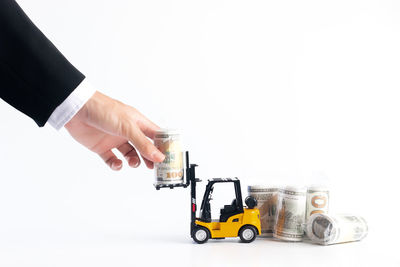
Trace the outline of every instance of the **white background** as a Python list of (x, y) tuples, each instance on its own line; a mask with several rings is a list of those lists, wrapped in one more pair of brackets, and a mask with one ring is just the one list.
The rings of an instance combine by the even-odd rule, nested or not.
[(236, 239), (211, 241), (203, 245), (194, 244), (189, 237), (189, 189), (181, 189), (156, 191), (153, 187), (153, 172), (141, 167), (137, 170), (125, 168), (118, 173), (109, 170), (98, 157), (76, 143), (65, 130), (57, 132), (48, 126), (40, 130), (31, 119), (0, 101), (0, 148), (0, 266), (287, 266), (400, 266), (400, 257), (398, 252), (399, 228), (400, 129), (399, 125), (400, 49), (400, 2), (378, 0), (294, 1), (219, 1), (121, 1), (20, 0), (20, 4), (39, 27), (77, 68), (81, 70), (100, 91), (132, 105), (162, 126), (180, 128), (193, 162), (199, 163), (198, 178), (238, 176), (242, 182), (242, 191), (246, 194), (246, 185), (255, 183), (306, 184), (323, 182), (331, 185), (331, 213), (352, 213), (364, 216), (369, 223), (370, 235), (361, 242), (324, 247), (303, 243), (288, 243), (260, 239), (251, 244), (242, 244)]

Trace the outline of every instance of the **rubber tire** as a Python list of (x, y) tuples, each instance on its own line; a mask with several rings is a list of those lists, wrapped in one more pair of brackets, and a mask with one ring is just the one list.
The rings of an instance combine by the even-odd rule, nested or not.
[[(202, 244), (207, 242), (210, 237), (210, 233), (208, 229), (204, 227), (198, 226), (196, 227), (195, 227), (192, 233), (192, 237), (195, 242), (199, 244)], [(206, 235), (206, 238), (204, 240), (200, 240), (196, 238), (196, 233), (199, 231), (205, 231)]]
[[(257, 231), (255, 227), (250, 225), (246, 225), (242, 227), (239, 232), (239, 236), (242, 242), (245, 243), (250, 243), (254, 241), (257, 236)], [(246, 239), (243, 235), (245, 231), (246, 230), (251, 230), (253, 233), (253, 237), (250, 239)]]

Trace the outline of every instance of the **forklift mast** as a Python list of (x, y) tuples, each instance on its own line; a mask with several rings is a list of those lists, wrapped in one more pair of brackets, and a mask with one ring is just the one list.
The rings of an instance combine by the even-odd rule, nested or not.
[(197, 204), (196, 203), (196, 182), (201, 182), (201, 180), (195, 177), (195, 169), (198, 165), (189, 163), (189, 153), (190, 152), (186, 151), (186, 187), (190, 185), (191, 195), (191, 205), (190, 209), (191, 211), (191, 215), (190, 234), (192, 235), (193, 230), (196, 225), (195, 223), (196, 219)]

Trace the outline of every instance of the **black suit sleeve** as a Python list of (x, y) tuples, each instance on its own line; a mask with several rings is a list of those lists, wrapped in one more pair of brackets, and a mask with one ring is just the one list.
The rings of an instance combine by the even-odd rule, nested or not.
[(68, 61), (32, 22), (14, 0), (0, 0), (0, 97), (7, 102), (33, 119), (39, 126), (43, 126), (57, 106), (61, 104), (82, 81), (86, 77), (73, 66)]

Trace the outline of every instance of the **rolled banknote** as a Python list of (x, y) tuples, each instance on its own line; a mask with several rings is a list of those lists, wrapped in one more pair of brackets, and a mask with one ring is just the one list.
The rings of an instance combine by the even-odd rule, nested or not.
[(155, 184), (156, 188), (163, 186), (174, 184), (183, 184), (183, 174), (184, 170), (183, 161), (183, 151), (182, 147), (180, 134), (177, 130), (165, 129), (160, 129), (155, 132), (154, 144), (165, 156), (164, 162), (154, 163), (155, 175)]
[(273, 234), (274, 237), (282, 240), (291, 241), (301, 241), (304, 235), (303, 225), (305, 221), (306, 197), (306, 188), (300, 187), (289, 186), (284, 188), (279, 189), (278, 194), (278, 201), (277, 206), (276, 221)]
[(320, 186), (311, 186), (307, 188), (306, 213), (306, 222), (310, 216), (315, 213), (323, 213), (327, 214), (328, 213), (329, 203), (329, 191), (326, 187)]
[(257, 201), (257, 207), (260, 211), (261, 231), (261, 237), (271, 237), (273, 234), (273, 229), (275, 224), (275, 220), (277, 200), (278, 188), (274, 187), (258, 185), (254, 185), (252, 186), (248, 186), (248, 191), (249, 195), (254, 197)]
[(349, 242), (363, 240), (361, 239), (365, 238), (368, 232), (368, 227), (366, 222), (364, 218), (358, 216), (350, 215), (336, 215), (320, 214), (316, 213), (311, 216), (308, 221), (306, 225), (306, 232), (311, 241), (322, 245), (326, 245)]

